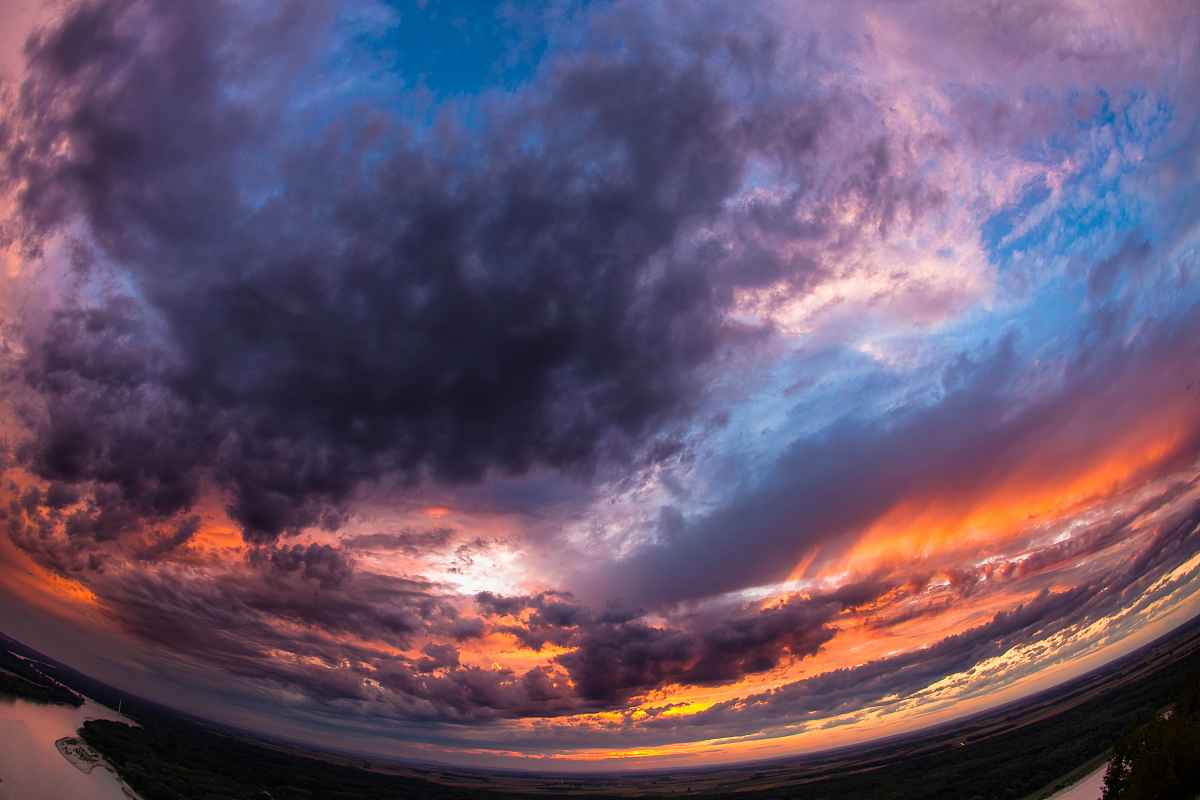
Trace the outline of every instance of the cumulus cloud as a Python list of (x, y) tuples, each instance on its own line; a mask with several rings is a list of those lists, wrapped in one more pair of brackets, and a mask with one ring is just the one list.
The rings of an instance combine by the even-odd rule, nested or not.
[(678, 742), (757, 734), (913, 701), (940, 681), (1045, 641), (1058, 642), (1179, 588), (1164, 577), (1196, 555), (1195, 470), (1200, 448), (1196, 154), (1196, 8), (1167, 0), (1136, 9), (1121, 2), (879, 3), (611, 3), (537, 18), (539, 42), (511, 41), (524, 57), (544, 53), (529, 73), (450, 98), (413, 82), (385, 37), (337, 2), (176, 4), (167, 0), (80, 0), (59, 8), (26, 42), (21, 81), (5, 87), (0, 133), (7, 299), (0, 302), (3, 449), (0, 528), (35, 567), (81, 588), (122, 635), (342, 718), (415, 720), (439, 742), (482, 728), (538, 753), (555, 743)]
[[(343, 499), (356, 483), (390, 470), (452, 481), (475, 480), (491, 469), (520, 474), (536, 464), (586, 473), (600, 456), (635, 459), (692, 408), (701, 369), (727, 337), (720, 310), (730, 291), (708, 270), (678, 259), (689, 233), (717, 216), (745, 167), (738, 118), (714, 69), (695, 56), (677, 58), (639, 36), (624, 58), (582, 59), (550, 75), (535, 117), (498, 121), (480, 142), (447, 130), (437, 150), (380, 117), (365, 130), (342, 119), (296, 142), (276, 142), (272, 132), (288, 122), (285, 109), (232, 99), (221, 87), (250, 78), (220, 53), (242, 45), (227, 7), (185, 10), (154, 3), (85, 3), (29, 43), (30, 73), (13, 119), (7, 181), (19, 198), (21, 227), (32, 243), (76, 217), (85, 219), (101, 252), (78, 266), (85, 278), (102, 272), (106, 258), (117, 259), (132, 291), (62, 308), (24, 364), (26, 379), (47, 399), (46, 410), (25, 457), (40, 476), (112, 484), (140, 511), (171, 512), (193, 501), (203, 472), (231, 488), (233, 513), (257, 541), (325, 521), (326, 503)], [(304, 28), (315, 13), (287, 9), (269, 23)], [(268, 43), (282, 57), (304, 37), (291, 33)], [(264, 165), (247, 181), (243, 162), (252, 152)]]
[[(24, 463), (47, 480), (112, 485), (138, 513), (169, 514), (189, 507), (207, 481), (222, 487), (248, 538), (262, 543), (308, 526), (337, 527), (341, 505), (358, 484), (389, 474), (454, 483), (545, 467), (584, 478), (602, 464), (654, 463), (681, 452), (715, 358), (772, 328), (729, 316), (742, 291), (783, 285), (803, 294), (827, 273), (821, 252), (939, 208), (941, 189), (925, 187), (909, 156), (881, 130), (856, 133), (867, 108), (819, 85), (791, 80), (804, 58), (754, 26), (720, 18), (728, 32), (664, 31), (663, 22), (628, 9), (603, 16), (590, 48), (544, 69), (521, 104), (481, 107), (475, 128), (446, 121), (422, 134), (381, 112), (364, 119), (349, 105), (324, 125), (278, 98), (294, 75), (265, 75), (231, 52), (266, 47), (273, 63), (295, 59), (329, 22), (321, 8), (286, 7), (263, 18), (244, 19), (230, 5), (184, 10), (163, 3), (108, 0), (81, 4), (29, 41), (29, 73), (10, 116), (5, 181), (19, 210), (10, 225), (29, 249), (80, 221), (90, 233), (74, 258), (75, 291), (30, 338), (19, 377), (41, 397), (34, 438), (21, 450)], [(745, 179), (760, 161), (799, 185), (780, 200), (744, 197)]]

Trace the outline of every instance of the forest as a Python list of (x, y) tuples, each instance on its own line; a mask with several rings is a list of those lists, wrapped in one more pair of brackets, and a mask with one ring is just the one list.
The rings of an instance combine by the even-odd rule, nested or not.
[(48, 677), (27, 661), (18, 657), (6, 649), (0, 648), (0, 695), (6, 695), (36, 702), (49, 703), (57, 703), (77, 707), (83, 704), (83, 698), (58, 684)]

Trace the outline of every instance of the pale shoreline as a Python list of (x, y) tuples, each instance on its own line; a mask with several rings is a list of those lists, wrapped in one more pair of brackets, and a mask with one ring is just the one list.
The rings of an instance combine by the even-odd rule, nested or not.
[(1083, 776), (1073, 783), (1050, 796), (1047, 800), (1099, 800), (1102, 793), (1104, 776), (1109, 763), (1105, 761), (1092, 771)]
[(100, 766), (103, 761), (100, 755), (93, 750), (77, 736), (68, 736), (59, 739), (54, 743), (60, 754), (74, 766), (85, 774), (90, 774), (95, 767)]
[(96, 767), (101, 766), (116, 778), (123, 792), (133, 800), (143, 800), (140, 795), (127, 784), (112, 765), (101, 755), (97, 753), (77, 736), (61, 738), (55, 742), (55, 746), (65, 759), (82, 772), (89, 775)]

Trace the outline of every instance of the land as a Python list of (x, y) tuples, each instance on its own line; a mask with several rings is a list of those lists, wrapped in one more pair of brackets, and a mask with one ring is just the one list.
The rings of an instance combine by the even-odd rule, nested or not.
[[(142, 729), (100, 719), (86, 722), (81, 737), (120, 772), (123, 779), (147, 800), (258, 800), (267, 794), (275, 800), (387, 800), (394, 798), (511, 800), (515, 797), (660, 796), (781, 800), (785, 798), (852, 800), (1036, 800), (1099, 764), (1119, 738), (1169, 704), (1172, 688), (1200, 673), (1200, 619), (1100, 671), (1031, 698), (952, 725), (885, 742), (794, 759), (681, 772), (570, 775), (468, 770), (392, 761), (367, 755), (312, 749), (206, 723), (126, 695), (125, 706), (142, 722)], [(116, 690), (33, 654), (47, 675), (104, 703), (116, 705)], [(19, 654), (20, 644), (8, 640)]]
[(1037, 800), (1094, 771), (1120, 736), (1169, 704), (1171, 688), (1200, 673), (1200, 625), (1198, 621), (1100, 671), (1022, 701), (943, 727), (886, 742), (794, 759), (682, 772), (570, 775), (517, 772), (481, 772), (408, 765), (352, 754), (322, 753), (321, 757), (337, 764), (358, 766), (381, 773), (418, 777), (461, 788), (498, 790), (532, 796), (585, 794), (639, 796), (694, 794), (709, 797), (768, 798), (801, 797), (935, 800), (946, 797), (981, 798), (985, 800)]
[(85, 743), (81, 741), (76, 737), (63, 737), (56, 741), (55, 745), (59, 752), (75, 767), (86, 774), (90, 774), (93, 769), (102, 763), (100, 756)]
[(63, 686), (40, 670), (38, 662), (29, 657), (23, 658), (4, 648), (4, 642), (0, 640), (0, 696), (6, 695), (36, 702), (47, 703), (55, 703), (78, 707), (84, 703), (83, 698)]

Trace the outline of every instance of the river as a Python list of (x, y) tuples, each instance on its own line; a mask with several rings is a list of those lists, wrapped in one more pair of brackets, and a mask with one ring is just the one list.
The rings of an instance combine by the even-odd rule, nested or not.
[(55, 741), (66, 736), (73, 736), (86, 719), (117, 719), (116, 711), (88, 700), (79, 709), (66, 706), (34, 703), (0, 694), (0, 800), (128, 800), (115, 775), (102, 766), (95, 767), (90, 774), (82, 773), (56, 750)]

